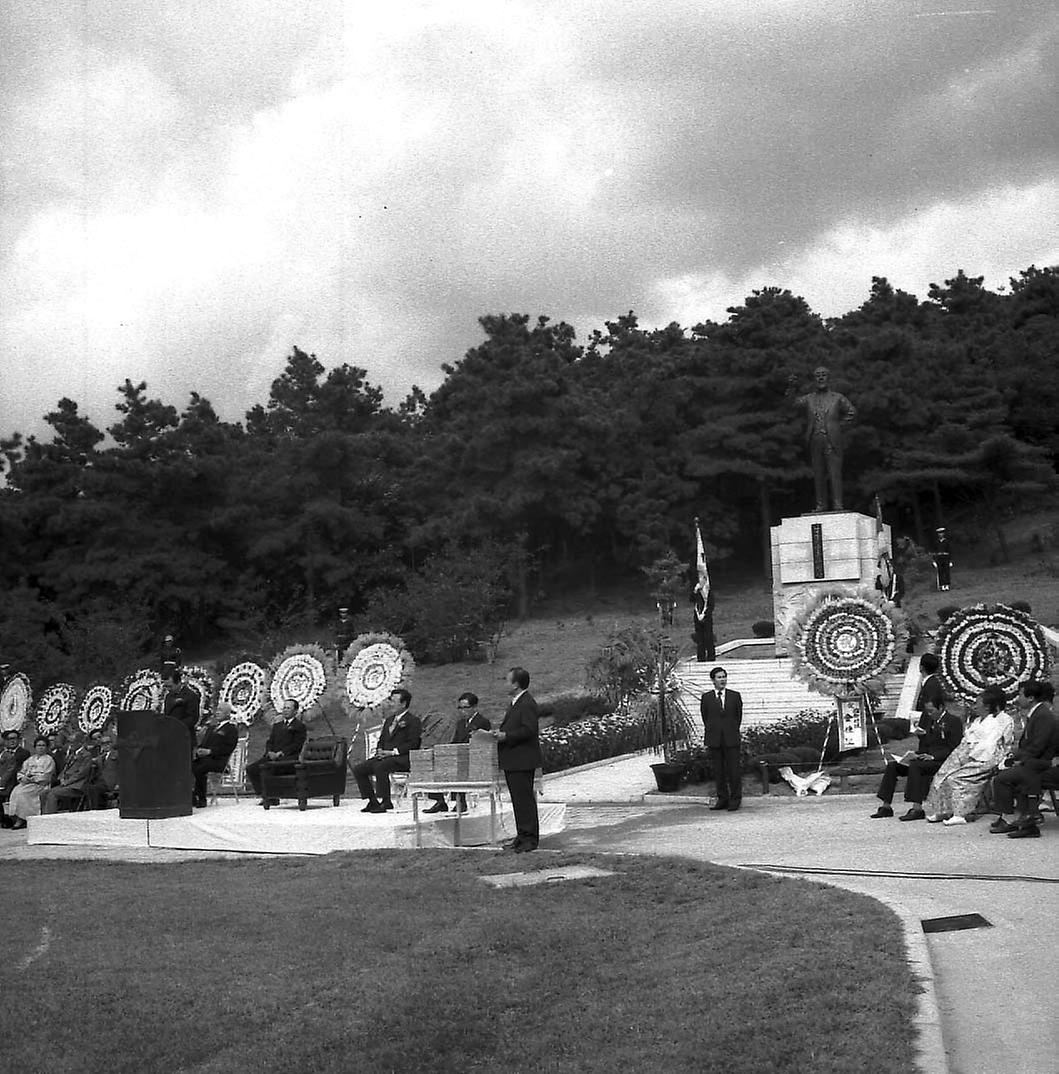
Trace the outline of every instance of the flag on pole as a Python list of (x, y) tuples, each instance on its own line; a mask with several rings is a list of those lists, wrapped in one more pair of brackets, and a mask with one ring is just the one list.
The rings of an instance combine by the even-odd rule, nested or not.
[(698, 517), (694, 519), (696, 542), (696, 570), (698, 579), (696, 589), (702, 596), (702, 610), (700, 614), (697, 601), (696, 603), (696, 616), (701, 619), (705, 617), (710, 589), (710, 579), (707, 559), (705, 553)]

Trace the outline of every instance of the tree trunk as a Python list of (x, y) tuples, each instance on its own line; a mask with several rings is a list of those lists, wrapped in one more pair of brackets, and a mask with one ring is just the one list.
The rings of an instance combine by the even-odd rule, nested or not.
[(935, 516), (935, 524), (938, 528), (946, 526), (942, 504), (940, 489), (938, 482), (934, 481), (932, 484), (932, 490), (934, 502)]
[(761, 516), (761, 544), (763, 568), (766, 577), (771, 577), (772, 566), (771, 561), (771, 512), (770, 491), (765, 481), (761, 480), (759, 484), (759, 500)]
[(922, 549), (927, 547), (921, 509), (919, 501), (918, 489), (912, 489), (910, 493), (914, 527), (916, 535), (916, 542)]

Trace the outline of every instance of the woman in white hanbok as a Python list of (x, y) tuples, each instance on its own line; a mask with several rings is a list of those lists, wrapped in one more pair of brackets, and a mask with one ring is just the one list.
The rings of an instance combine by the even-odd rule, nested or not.
[(1002, 761), (1016, 745), (1019, 732), (1018, 721), (1005, 710), (1006, 698), (1001, 687), (987, 686), (971, 706), (971, 717), (967, 722), (962, 740), (935, 775), (923, 808), (929, 822), (943, 821), (948, 826), (964, 824), (975, 811), (985, 786)]
[(55, 762), (48, 752), (48, 739), (39, 736), (34, 743), (34, 753), (24, 761), (17, 777), (17, 784), (11, 793), (6, 808), (7, 814), (13, 818), (12, 828), (19, 829), (26, 827), (26, 818), (39, 815), (41, 811), (41, 797), (50, 788), (55, 772)]

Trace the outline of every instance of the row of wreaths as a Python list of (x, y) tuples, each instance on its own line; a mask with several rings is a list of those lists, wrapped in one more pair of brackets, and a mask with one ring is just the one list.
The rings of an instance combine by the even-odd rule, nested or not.
[[(372, 709), (387, 699), (394, 689), (409, 682), (415, 661), (401, 639), (390, 634), (372, 633), (357, 636), (337, 664), (317, 644), (293, 645), (276, 656), (268, 667), (249, 660), (235, 665), (220, 681), (204, 666), (183, 667), (182, 680), (199, 694), (202, 716), (211, 713), (219, 701), (230, 706), (233, 721), (248, 726), (264, 711), (278, 712), (286, 700), (294, 699), (303, 713), (312, 708), (338, 677), (348, 702), (357, 709)], [(22, 730), (33, 716), (40, 733), (52, 734), (75, 724), (85, 733), (104, 727), (117, 709), (161, 709), (164, 686), (159, 672), (145, 668), (130, 674), (117, 687), (99, 683), (82, 692), (70, 683), (55, 683), (43, 691), (34, 703), (31, 684), (26, 674), (16, 673), (6, 682), (0, 697), (0, 730)]]
[[(786, 635), (793, 674), (819, 693), (837, 695), (878, 691), (880, 677), (890, 669), (899, 650), (904, 650), (909, 631), (901, 610), (879, 594), (865, 590), (855, 593), (833, 591), (816, 594), (790, 621)], [(956, 611), (942, 625), (935, 642), (942, 678), (951, 695), (969, 702), (987, 686), (999, 686), (1012, 697), (1023, 682), (1048, 676), (1052, 658), (1040, 625), (1027, 613), (1000, 603), (991, 605), (979, 604)]]

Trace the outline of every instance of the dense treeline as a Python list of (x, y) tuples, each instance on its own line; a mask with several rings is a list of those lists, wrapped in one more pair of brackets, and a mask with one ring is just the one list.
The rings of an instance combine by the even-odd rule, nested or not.
[(543, 581), (631, 572), (673, 547), (685, 555), (691, 516), (699, 515), (713, 555), (763, 559), (769, 525), (809, 503), (802, 420), (792, 409), (788, 384), (793, 372), (807, 391), (810, 369), (822, 363), (859, 410), (846, 453), (847, 508), (871, 511), (877, 493), (889, 517), (918, 539), (954, 505), (975, 506), (1003, 543), (1003, 517), (1020, 497), (1051, 487), (1058, 454), (1059, 269), (1029, 268), (999, 294), (961, 273), (919, 300), (877, 277), (861, 308), (826, 322), (786, 289), (757, 290), (723, 322), (643, 331), (631, 312), (578, 344), (570, 326), (519, 315), (482, 317), (483, 341), (445, 371), (445, 381), (429, 397), (417, 389), (397, 408), (388, 408), (364, 369), (343, 365), (326, 370), (316, 357), (295, 348), (265, 403), (253, 406), (239, 425), (220, 420), (210, 402), (194, 392), (183, 411), (148, 395), (147, 385), (126, 380), (106, 435), (64, 397), (47, 417), (51, 441), (14, 436), (2, 442), (8, 486), (0, 492), (1, 654), (45, 675), (104, 666), (167, 628), (192, 641), (222, 638), (234, 646), (296, 620), (321, 623), (347, 604), (366, 622), (418, 635), (420, 656), (455, 656), (483, 632), (483, 610), (511, 600), (523, 611)]

